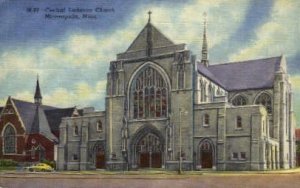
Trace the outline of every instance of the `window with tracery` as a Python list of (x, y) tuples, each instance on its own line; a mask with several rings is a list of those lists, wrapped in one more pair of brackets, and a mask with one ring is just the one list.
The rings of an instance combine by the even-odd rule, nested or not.
[(168, 92), (167, 85), (162, 77), (159, 72), (152, 68), (150, 66), (140, 73), (139, 73), (132, 86), (133, 110), (133, 118), (138, 119), (145, 118), (166, 117), (167, 113), (168, 97), (167, 98)]
[(247, 102), (246, 98), (240, 95), (236, 96), (232, 101), (232, 104), (236, 106), (242, 106), (247, 104)]
[(16, 153), (16, 134), (14, 128), (10, 125), (9, 125), (5, 128), (4, 133), (4, 153), (8, 154), (11, 153)]
[(272, 102), (271, 98), (268, 94), (264, 93), (263, 93), (256, 99), (255, 104), (263, 104), (261, 105), (265, 106), (266, 109), (268, 113), (272, 113)]
[(147, 135), (138, 142), (137, 147), (137, 151), (142, 153), (147, 152), (153, 152), (153, 153), (157, 152), (161, 152), (161, 146), (162, 148), (159, 138), (155, 135), (150, 133)]

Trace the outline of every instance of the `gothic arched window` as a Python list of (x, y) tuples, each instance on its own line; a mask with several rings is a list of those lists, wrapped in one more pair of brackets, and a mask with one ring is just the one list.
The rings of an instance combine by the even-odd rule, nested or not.
[(240, 95), (236, 96), (232, 101), (232, 104), (236, 106), (242, 106), (247, 104), (247, 102), (246, 98)]
[(266, 109), (268, 113), (272, 113), (272, 102), (271, 98), (268, 94), (264, 93), (261, 93), (263, 94), (259, 94), (261, 95), (256, 99), (255, 104), (263, 104), (261, 105), (265, 106)]
[(9, 153), (16, 153), (16, 134), (14, 128), (10, 125), (9, 125), (5, 128), (3, 136), (4, 138), (4, 153), (8, 154)]
[(131, 87), (131, 91), (132, 95), (131, 97), (133, 101), (133, 119), (149, 118), (162, 117), (166, 117), (167, 113), (168, 97), (168, 92), (167, 85), (165, 81), (159, 72), (154, 69), (150, 67), (148, 67), (142, 71), (138, 74)]

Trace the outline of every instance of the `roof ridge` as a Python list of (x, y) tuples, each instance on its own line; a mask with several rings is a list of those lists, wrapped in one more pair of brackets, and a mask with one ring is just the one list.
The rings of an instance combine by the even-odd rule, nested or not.
[(278, 56), (270, 57), (255, 59), (250, 59), (242, 61), (233, 61), (224, 63), (214, 64), (209, 65), (209, 67), (213, 66), (224, 65), (231, 64), (246, 63), (252, 62), (254, 61), (265, 60), (269, 59), (282, 58), (282, 55)]
[[(26, 100), (17, 99), (12, 97), (11, 99), (14, 101), (25, 103), (33, 105), (37, 105), (33, 102), (25, 101)], [(41, 105), (42, 109), (44, 107), (49, 107), (55, 109), (61, 109), (61, 108), (53, 106), (47, 105)]]
[[(151, 30), (156, 30), (154, 31), (160, 34), (158, 35), (162, 37), (162, 38), (170, 43), (172, 43), (172, 45), (175, 45), (175, 43), (171, 40), (164, 34), (155, 26), (151, 23), (148, 22), (138, 34), (134, 39), (126, 50), (125, 52), (136, 51), (135, 49), (134, 51), (134, 46), (143, 33), (146, 32), (148, 26), (149, 28), (149, 26), (153, 29)], [(155, 48), (154, 46), (151, 48)]]
[(12, 100), (22, 102), (34, 104), (35, 103), (27, 101), (19, 99), (18, 99), (11, 97)]
[(75, 107), (70, 107), (66, 108), (62, 108), (48, 109), (43, 110), (45, 111), (49, 111), (60, 110), (64, 110), (75, 109)]

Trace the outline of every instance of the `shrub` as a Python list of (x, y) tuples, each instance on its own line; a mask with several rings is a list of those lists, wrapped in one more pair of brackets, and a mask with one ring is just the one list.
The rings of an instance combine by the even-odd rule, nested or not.
[(19, 164), (15, 161), (10, 159), (0, 159), (0, 166), (5, 167), (9, 167), (16, 166)]

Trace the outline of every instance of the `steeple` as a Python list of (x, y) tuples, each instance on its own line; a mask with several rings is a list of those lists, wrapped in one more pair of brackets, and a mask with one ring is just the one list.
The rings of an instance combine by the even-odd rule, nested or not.
[(37, 75), (36, 90), (35, 91), (34, 100), (35, 104), (40, 105), (42, 104), (42, 97), (39, 84), (39, 76)]
[(204, 24), (203, 37), (202, 52), (202, 56), (201, 63), (202, 63), (206, 66), (210, 65), (209, 64), (208, 55), (208, 48), (206, 34), (206, 20), (207, 14), (205, 13), (203, 14), (204, 18)]
[(150, 11), (148, 12), (149, 18), (148, 16), (147, 32), (147, 45), (146, 54), (149, 58), (152, 54), (153, 43), (152, 39), (153, 41), (152, 36), (152, 31), (151, 20), (151, 16), (152, 12)]

